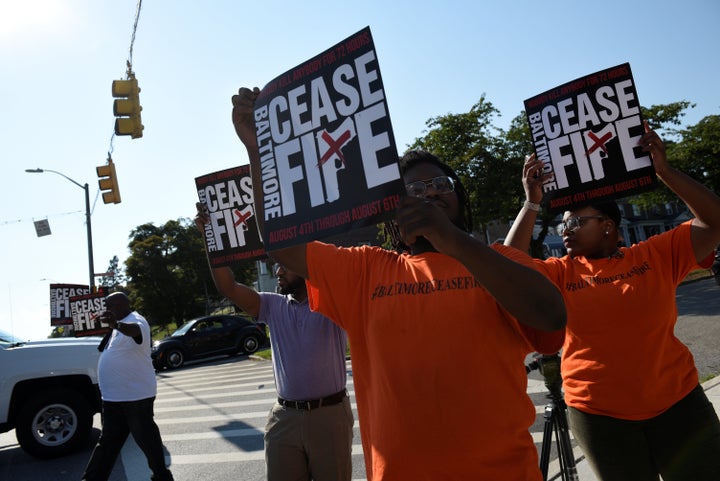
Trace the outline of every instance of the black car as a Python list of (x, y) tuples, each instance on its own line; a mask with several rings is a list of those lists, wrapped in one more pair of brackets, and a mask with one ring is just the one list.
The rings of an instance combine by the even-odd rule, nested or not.
[(268, 342), (265, 330), (262, 325), (242, 316), (228, 315), (214, 315), (199, 318), (188, 321), (175, 331), (168, 337), (154, 342), (152, 350), (153, 363), (156, 369), (181, 367), (188, 360), (224, 354), (253, 353)]

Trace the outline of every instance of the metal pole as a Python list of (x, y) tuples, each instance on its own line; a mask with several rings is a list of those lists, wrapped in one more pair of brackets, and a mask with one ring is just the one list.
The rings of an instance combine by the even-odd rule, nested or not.
[(85, 192), (86, 218), (87, 238), (89, 273), (89, 285), (91, 294), (95, 291), (94, 274), (94, 268), (93, 249), (92, 240), (91, 217), (89, 194), (89, 187), (86, 182), (83, 187)]
[(94, 270), (93, 249), (92, 240), (91, 217), (89, 194), (89, 187), (87, 183), (82, 185), (64, 174), (54, 170), (37, 168), (35, 169), (25, 169), (26, 172), (31, 173), (36, 173), (51, 172), (63, 177), (84, 190), (85, 196), (85, 208), (88, 251), (89, 287), (91, 292), (93, 292), (95, 286), (94, 277)]

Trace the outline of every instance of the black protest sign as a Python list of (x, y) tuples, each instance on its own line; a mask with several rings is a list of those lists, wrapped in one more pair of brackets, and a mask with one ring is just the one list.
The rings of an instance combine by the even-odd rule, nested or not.
[(90, 294), (90, 287), (86, 285), (68, 284), (50, 284), (50, 316), (51, 326), (65, 325), (69, 325), (73, 324), (73, 319), (70, 304), (70, 298), (81, 295)]
[(77, 337), (97, 335), (106, 333), (110, 325), (100, 321), (99, 316), (106, 310), (105, 299), (107, 295), (105, 292), (98, 292), (89, 294), (71, 297), (70, 304), (75, 335)]
[(403, 191), (397, 152), (377, 57), (369, 27), (357, 33), (276, 78), (265, 86), (256, 100), (254, 113), (257, 138), (261, 160), (261, 174), (264, 214), (263, 239), (267, 250), (300, 244), (376, 224), (391, 217)]
[(542, 172), (552, 174), (543, 184), (545, 206), (552, 213), (627, 196), (652, 189), (658, 184), (649, 154), (642, 151), (638, 144), (644, 130), (636, 88), (629, 64), (625, 63), (577, 79), (528, 99), (524, 103), (536, 155), (544, 164)]
[(265, 252), (259, 234), (254, 211), (251, 179), (249, 164), (205, 175), (195, 179), (199, 199), (205, 206), (209, 215), (209, 221), (205, 226), (203, 236), (211, 267), (225, 266), (242, 261), (249, 261), (265, 257)]

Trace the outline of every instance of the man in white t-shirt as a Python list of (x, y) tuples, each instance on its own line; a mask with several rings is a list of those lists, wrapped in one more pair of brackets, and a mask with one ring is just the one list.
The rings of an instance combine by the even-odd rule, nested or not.
[(173, 476), (167, 468), (159, 429), (154, 420), (153, 406), (157, 390), (155, 374), (151, 359), (151, 336), (149, 324), (139, 313), (131, 310), (128, 296), (121, 292), (116, 292), (109, 295), (106, 300), (107, 311), (101, 315), (101, 320), (110, 325), (112, 331), (107, 344), (103, 350), (98, 363), (98, 374), (102, 400), (102, 433), (83, 474), (83, 481), (108, 481), (116, 460), (129, 434), (133, 435), (134, 440), (146, 456), (154, 481), (173, 481)]

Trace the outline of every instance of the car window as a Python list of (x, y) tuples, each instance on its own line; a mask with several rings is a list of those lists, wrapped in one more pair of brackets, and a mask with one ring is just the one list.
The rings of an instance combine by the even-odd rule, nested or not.
[(176, 336), (174, 337), (185, 335), (193, 326), (192, 322), (187, 322), (171, 334), (171, 336)]
[(232, 328), (240, 326), (240, 322), (236, 319), (234, 318), (226, 318), (222, 320), (226, 328)]

